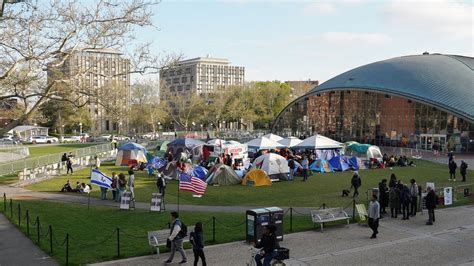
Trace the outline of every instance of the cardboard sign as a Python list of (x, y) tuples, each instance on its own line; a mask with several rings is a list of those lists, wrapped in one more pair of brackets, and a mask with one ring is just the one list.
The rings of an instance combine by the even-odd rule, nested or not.
[(453, 203), (453, 193), (452, 195), (453, 190), (452, 187), (447, 187), (445, 188), (444, 189), (444, 205), (452, 205)]
[(162, 194), (158, 193), (152, 193), (151, 203), (150, 207), (150, 211), (161, 211), (162, 199)]
[(131, 192), (124, 192), (121, 198), (120, 209), (130, 209), (131, 196)]

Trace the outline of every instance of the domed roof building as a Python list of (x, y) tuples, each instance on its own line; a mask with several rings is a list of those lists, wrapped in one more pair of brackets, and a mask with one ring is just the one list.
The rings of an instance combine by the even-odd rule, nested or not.
[(405, 56), (376, 62), (347, 71), (323, 83), (289, 104), (276, 118), (273, 125), (273, 132), (282, 135), (311, 135), (317, 133), (322, 134), (342, 142), (352, 140), (384, 146), (397, 146), (424, 149), (448, 149), (460, 152), (474, 152), (474, 57), (423, 53), (423, 55)]

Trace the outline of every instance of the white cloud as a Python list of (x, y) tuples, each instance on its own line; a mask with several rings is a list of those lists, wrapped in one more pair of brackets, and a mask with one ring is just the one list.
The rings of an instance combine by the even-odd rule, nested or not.
[(328, 43), (339, 44), (348, 44), (353, 43), (357, 44), (376, 45), (381, 45), (389, 43), (391, 40), (390, 36), (385, 34), (375, 33), (364, 33), (342, 32), (326, 32), (321, 35), (321, 40)]
[(334, 3), (326, 2), (316, 2), (305, 5), (303, 10), (303, 14), (310, 15), (316, 14), (321, 15), (327, 15), (335, 13), (336, 9), (336, 7)]
[(384, 10), (385, 16), (392, 25), (410, 30), (419, 31), (435, 35), (444, 34), (451, 37), (460, 38), (473, 37), (473, 19), (474, 5), (469, 1), (464, 2), (449, 0), (419, 0), (417, 1), (398, 1), (385, 5)]

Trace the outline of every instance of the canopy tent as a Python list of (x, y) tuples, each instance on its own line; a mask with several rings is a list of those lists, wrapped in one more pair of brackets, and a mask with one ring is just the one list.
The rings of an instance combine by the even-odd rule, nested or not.
[(348, 158), (344, 156), (337, 156), (335, 157), (334, 157), (328, 161), (333, 170), (340, 171), (345, 171), (351, 168), (351, 167), (348, 161)]
[(143, 162), (143, 163), (147, 163), (147, 158), (146, 156), (147, 152), (146, 148), (139, 144), (131, 142), (122, 145), (117, 149), (120, 151), (118, 151), (115, 164), (117, 166), (134, 166), (139, 164)]
[(205, 145), (205, 142), (195, 139), (191, 138), (178, 138), (173, 141), (167, 144), (167, 151), (172, 153), (175, 158), (176, 158), (181, 154), (179, 153), (185, 152), (189, 154), (194, 155), (200, 156), (201, 154), (201, 150), (203, 150), (198, 148), (198, 147)]
[(225, 140), (219, 139), (214, 139), (207, 141), (206, 145), (207, 143), (207, 145), (218, 146), (223, 146), (226, 142)]
[(270, 139), (274, 141), (279, 142), (279, 141), (283, 140), (283, 138), (275, 134), (271, 133), (264, 135), (263, 137)]
[(310, 170), (313, 171), (324, 173), (329, 172), (334, 172), (333, 168), (331, 166), (326, 160), (322, 159), (320, 160), (315, 160), (310, 166)]
[(268, 176), (263, 170), (259, 169), (251, 169), (245, 176), (242, 180), (242, 185), (249, 186), (265, 186), (273, 184), (271, 180)]
[(223, 164), (221, 164), (214, 166), (214, 167), (207, 177), (206, 182), (211, 185), (232, 185), (239, 184), (241, 181), (240, 177), (238, 176), (232, 168), (228, 166)]
[(284, 148), (285, 148), (285, 146), (273, 140), (269, 139), (265, 137), (261, 137), (252, 140), (246, 143), (249, 148), (257, 150), (267, 149)]
[(268, 176), (272, 179), (276, 179), (287, 180), (289, 171), (288, 162), (285, 158), (277, 154), (273, 153), (268, 153), (260, 156), (255, 159), (253, 163), (252, 169), (261, 169), (265, 171)]
[(383, 156), (381, 151), (379, 147), (377, 146), (372, 145), (368, 144), (361, 144), (357, 142), (353, 141), (348, 142), (344, 143), (344, 154), (348, 153), (349, 151), (358, 153), (359, 154), (363, 154), (365, 155), (367, 160), (374, 159), (382, 159)]
[(291, 148), (298, 144), (299, 144), (303, 141), (296, 137), (288, 137), (279, 141), (278, 142), (286, 147)]
[(312, 149), (316, 150), (329, 149), (339, 149), (343, 147), (343, 144), (324, 136), (317, 134), (315, 135), (305, 139), (300, 143), (292, 147), (295, 149)]

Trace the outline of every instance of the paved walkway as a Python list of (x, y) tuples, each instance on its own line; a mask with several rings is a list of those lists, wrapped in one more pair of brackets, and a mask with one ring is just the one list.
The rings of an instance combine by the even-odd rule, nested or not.
[[(397, 219), (385, 218), (381, 220), (380, 233), (377, 239), (369, 239), (370, 231), (367, 227), (354, 224), (347, 226), (338, 226), (325, 229), (323, 233), (316, 231), (310, 231), (285, 235), (281, 245), (290, 249), (290, 260), (285, 261), (286, 265), (464, 265), (474, 265), (474, 206), (466, 206), (440, 210), (436, 212), (436, 223), (432, 226), (425, 226), (426, 214), (417, 216), (407, 221)], [(249, 260), (249, 246), (243, 242), (234, 242), (226, 244), (211, 246), (205, 248), (206, 257), (209, 265), (245, 265)], [(163, 261), (167, 259), (168, 254), (163, 254), (158, 257), (154, 255), (94, 264), (98, 266), (113, 265), (164, 265)], [(188, 261), (187, 265), (192, 265), (192, 252), (187, 250)], [(175, 262), (168, 265), (177, 265), (181, 258), (178, 253)]]
[(3, 214), (0, 214), (0, 266), (5, 266), (32, 265), (51, 266), (59, 264), (51, 258), (38, 247), (28, 238), (10, 223)]

